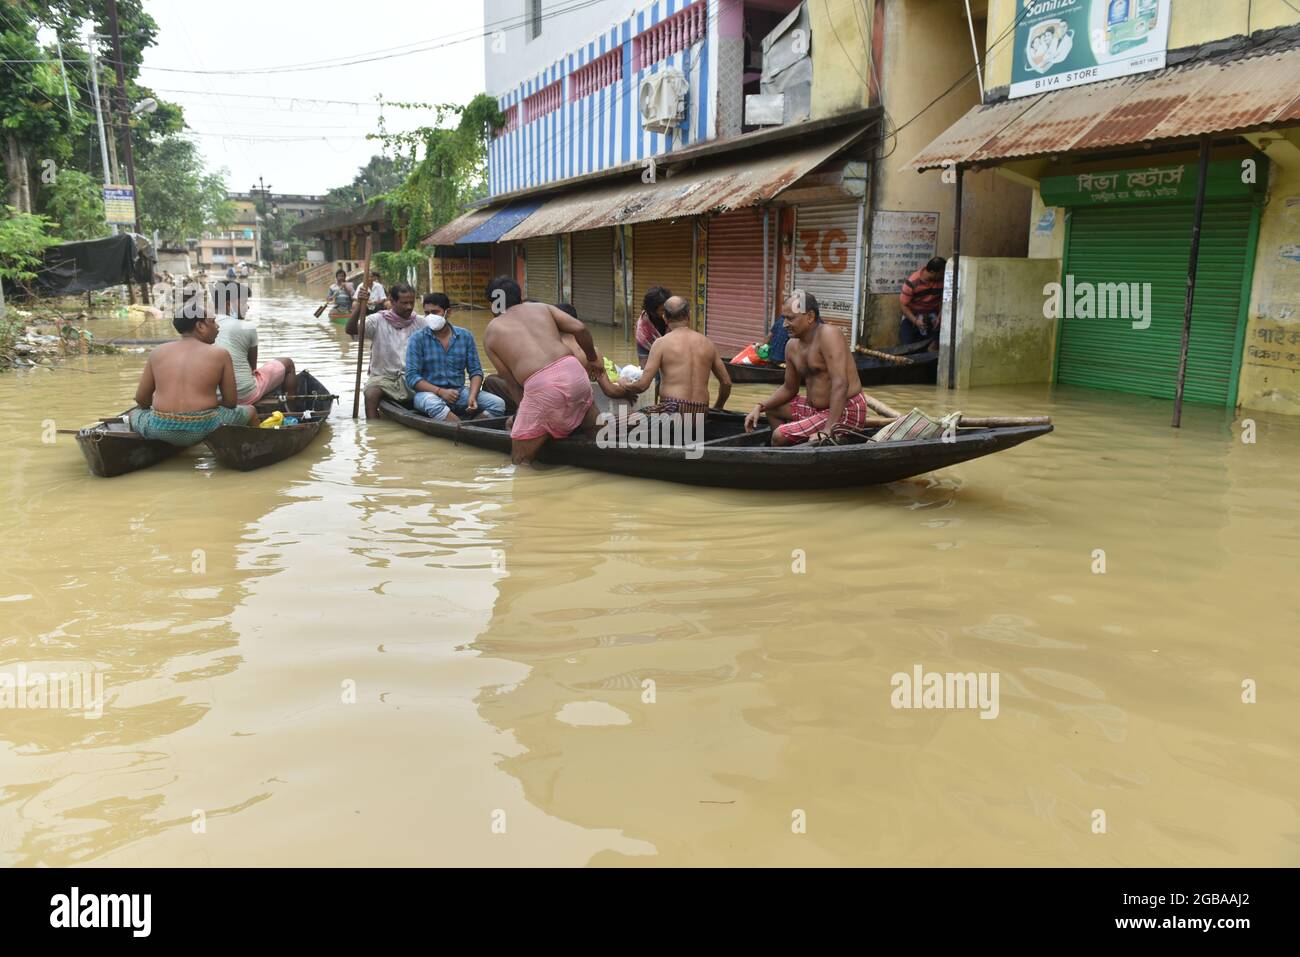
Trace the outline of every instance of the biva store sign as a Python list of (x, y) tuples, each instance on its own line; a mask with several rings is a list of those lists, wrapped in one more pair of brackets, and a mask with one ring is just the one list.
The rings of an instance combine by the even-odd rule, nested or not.
[[(1196, 194), (1197, 166), (1195, 162), (1045, 176), (1039, 184), (1044, 206), (1082, 206), (1193, 200)], [(1242, 197), (1262, 192), (1267, 179), (1267, 159), (1261, 155), (1253, 158), (1212, 161), (1207, 169), (1206, 197), (1211, 199)]]

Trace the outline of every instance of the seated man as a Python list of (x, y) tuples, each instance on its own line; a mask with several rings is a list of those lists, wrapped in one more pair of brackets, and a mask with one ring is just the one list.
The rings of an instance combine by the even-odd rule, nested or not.
[[(784, 383), (766, 400), (754, 406), (745, 419), (745, 429), (752, 432), (763, 412), (776, 427), (772, 437), (772, 446), (785, 446), (808, 442), (819, 442), (837, 424), (859, 429), (863, 427), (868, 411), (856, 365), (845, 339), (839, 331), (821, 321), (818, 302), (813, 294), (797, 289), (785, 305), (782, 316), (791, 337), (787, 347)], [(798, 395), (801, 384), (807, 384), (806, 398)]]
[(672, 296), (664, 303), (663, 314), (667, 331), (653, 342), (640, 379), (634, 383), (608, 383), (603, 368), (597, 380), (606, 394), (616, 398), (634, 398), (652, 385), (657, 374), (662, 373), (660, 402), (640, 410), (638, 414), (704, 414), (709, 409), (709, 378), (711, 374), (719, 380), (718, 398), (713, 408), (722, 410), (731, 390), (730, 377), (714, 343), (706, 337), (690, 328), (690, 305), (684, 297)]
[(442, 421), (458, 421), (485, 413), (490, 416), (504, 415), (506, 406), (503, 399), (489, 392), (481, 392), (484, 375), (473, 335), (468, 329), (452, 325), (447, 318), (450, 302), (444, 293), (425, 294), (426, 326), (409, 339), (406, 358), (406, 384), (413, 393), (413, 406), (428, 417)]
[(230, 353), (234, 365), (238, 402), (247, 405), (254, 405), (283, 386), (286, 399), (295, 397), (297, 383), (295, 362), (289, 357), (276, 358), (257, 366), (259, 344), (257, 328), (246, 321), (250, 291), (247, 282), (218, 282), (214, 288), (214, 302), (218, 325), (216, 344)]
[[(413, 396), (406, 382), (406, 357), (409, 340), (426, 325), (414, 312), (415, 292), (408, 284), (398, 282), (391, 290), (393, 308), (365, 317), (365, 334), (370, 353), (369, 375), (363, 387), (363, 392), (367, 418), (379, 417), (379, 401), (385, 396), (397, 403), (408, 404)], [(357, 292), (351, 316), (345, 328), (349, 335), (358, 336), (362, 313), (367, 307), (370, 291), (363, 285)]]
[(902, 316), (899, 334), (900, 344), (911, 344), (926, 341), (931, 341), (931, 351), (937, 350), (946, 261), (941, 257), (934, 257), (905, 280), (900, 296)]
[[(486, 297), (500, 313), (487, 324), (484, 344), (495, 367), (506, 380), (522, 389), (522, 398), (512, 426), (512, 460), (517, 464), (530, 462), (549, 438), (564, 438), (580, 427), (592, 438), (596, 433), (596, 416), (589, 376), (603, 370), (603, 362), (595, 347), (589, 330), (578, 320), (548, 304), (523, 302), (519, 285), (508, 276), (498, 276), (487, 286)], [(562, 338), (565, 333), (572, 334), (583, 352), (587, 368), (574, 356)]]
[[(203, 287), (191, 283), (185, 288), (173, 313), (173, 325), (181, 335), (180, 340), (161, 345), (152, 352), (147, 360), (135, 396), (137, 407), (129, 415), (131, 428), (144, 437), (184, 447), (196, 444), (223, 425), (258, 425), (258, 419), (252, 406), (237, 404), (234, 364), (228, 351), (215, 345), (218, 333), (217, 321), (207, 315)], [(219, 404), (213, 404), (218, 391), (221, 397)]]

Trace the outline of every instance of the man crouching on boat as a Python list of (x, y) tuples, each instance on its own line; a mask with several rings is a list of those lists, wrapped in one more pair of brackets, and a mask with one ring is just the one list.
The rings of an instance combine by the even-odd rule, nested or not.
[[(772, 437), (772, 446), (788, 446), (807, 442), (815, 444), (821, 442), (836, 424), (856, 429), (863, 428), (868, 410), (856, 366), (843, 334), (820, 319), (818, 302), (813, 294), (796, 289), (784, 306), (782, 316), (790, 335), (786, 353), (785, 381), (765, 402), (757, 404), (745, 419), (745, 431), (752, 431), (764, 412), (775, 427)], [(806, 397), (799, 395), (801, 384), (806, 385)]]
[[(144, 437), (184, 447), (196, 444), (223, 425), (258, 425), (258, 419), (252, 406), (238, 404), (234, 366), (229, 352), (215, 344), (218, 332), (217, 321), (207, 313), (203, 288), (195, 284), (185, 288), (174, 313), (173, 325), (181, 335), (180, 340), (161, 345), (149, 355), (135, 397), (138, 408), (130, 413), (130, 427)], [(213, 404), (218, 391), (221, 397), (218, 405)]]
[[(589, 376), (603, 371), (603, 363), (585, 324), (553, 306), (534, 302), (523, 303), (519, 285), (507, 276), (499, 276), (487, 286), (487, 297), (495, 315), (484, 332), (484, 346), (498, 373), (524, 390), (512, 427), (512, 461), (518, 464), (530, 463), (549, 438), (564, 438), (580, 427), (591, 438), (596, 432), (596, 414)], [(571, 333), (585, 355), (588, 368), (572, 354), (561, 336)]]

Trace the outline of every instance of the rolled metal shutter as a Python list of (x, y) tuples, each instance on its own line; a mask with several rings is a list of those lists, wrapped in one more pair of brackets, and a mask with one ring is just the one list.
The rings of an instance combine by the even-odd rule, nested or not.
[(633, 228), (633, 265), (632, 314), (634, 318), (640, 313), (642, 299), (646, 290), (653, 285), (665, 286), (673, 293), (694, 302), (693, 252), (694, 232), (691, 218), (674, 221), (659, 221), (635, 224)]
[(573, 303), (582, 321), (613, 325), (614, 321), (614, 244), (612, 227), (573, 233), (571, 251), (573, 275), (572, 279)]
[(861, 254), (858, 245), (858, 229), (861, 203), (797, 207), (794, 251), (794, 287), (814, 294), (817, 298), (822, 319), (840, 325), (847, 337), (856, 318), (855, 285), (857, 277), (855, 258)]
[[(716, 345), (724, 358), (729, 358), (744, 347), (765, 337), (767, 329), (766, 309), (771, 305), (765, 301), (763, 239), (763, 209), (748, 207), (716, 215), (710, 219), (708, 233), (706, 334)], [(775, 259), (769, 254), (768, 269), (775, 269)]]
[[(1064, 268), (1057, 373), (1057, 382), (1166, 398), (1175, 394), (1180, 353), (1193, 206), (1189, 202), (1146, 206), (1080, 207), (1072, 209)], [(1207, 201), (1203, 215), (1184, 399), (1229, 406), (1235, 399), (1234, 367), (1246, 304), (1243, 294), (1254, 236), (1251, 200)], [(1137, 317), (1080, 318), (1064, 312), (1068, 276), (1073, 276), (1076, 299), (1081, 283), (1110, 284), (1150, 283), (1150, 327), (1143, 329), (1132, 328)]]
[(552, 304), (560, 302), (558, 256), (558, 246), (555, 236), (542, 236), (524, 240), (525, 254), (526, 284), (525, 297), (540, 302)]

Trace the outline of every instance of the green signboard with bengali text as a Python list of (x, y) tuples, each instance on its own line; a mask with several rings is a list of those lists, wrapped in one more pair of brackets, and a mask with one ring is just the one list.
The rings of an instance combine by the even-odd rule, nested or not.
[[(1040, 188), (1043, 203), (1050, 207), (1060, 206), (1109, 205), (1193, 200), (1196, 194), (1197, 164), (1193, 162), (1156, 164), (1148, 166), (1042, 177)], [(1207, 168), (1206, 197), (1211, 199), (1241, 197), (1262, 191), (1267, 180), (1267, 159), (1261, 155), (1253, 158), (1233, 159), (1211, 162)]]

